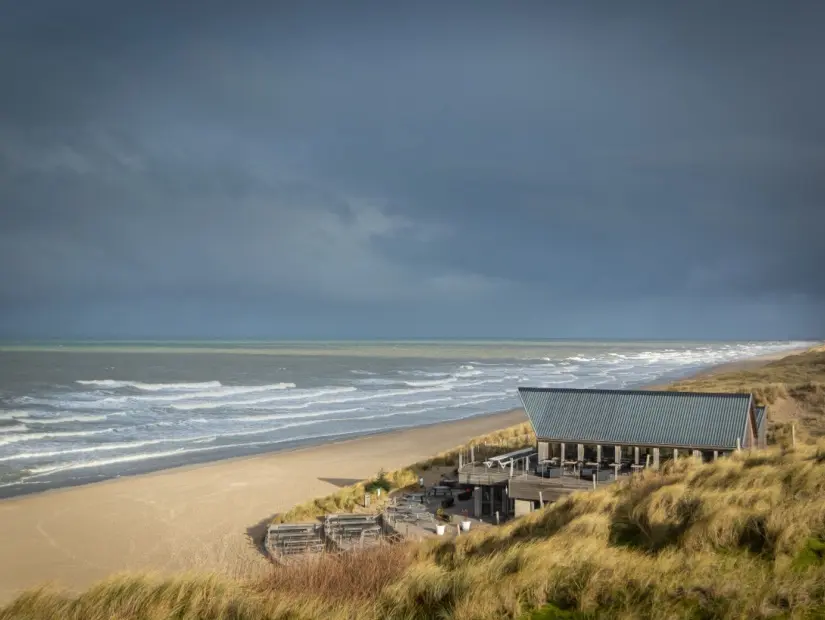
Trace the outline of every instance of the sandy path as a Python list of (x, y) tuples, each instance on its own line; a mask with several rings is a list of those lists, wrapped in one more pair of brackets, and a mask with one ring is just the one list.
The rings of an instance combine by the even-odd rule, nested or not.
[(300, 450), (231, 460), (171, 470), (0, 501), (0, 604), (22, 590), (49, 582), (79, 590), (113, 573), (126, 570), (171, 571), (196, 568), (234, 572), (254, 570), (264, 564), (246, 538), (246, 531), (274, 513), (288, 509), (295, 504), (375, 474), (380, 469), (396, 469), (448, 449), (477, 436), (527, 420), (522, 411), (515, 411)]

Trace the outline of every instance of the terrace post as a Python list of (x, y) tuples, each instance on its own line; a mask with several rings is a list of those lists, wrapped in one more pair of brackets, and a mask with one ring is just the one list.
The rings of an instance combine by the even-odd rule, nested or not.
[(616, 445), (618, 446), (614, 446), (614, 462), (617, 463), (621, 463), (622, 453), (622, 451), (621, 446)]
[(678, 460), (678, 449), (674, 448), (673, 451), (673, 459), (674, 461)]
[(514, 474), (514, 465), (515, 459), (511, 459), (510, 462), (510, 478), (512, 478)]
[(602, 446), (597, 444), (596, 448), (597, 452), (597, 456), (596, 459), (597, 463), (601, 463), (602, 459)]
[(561, 443), (560, 444), (560, 464), (563, 464), (565, 460), (565, 443), (563, 442)]
[(459, 470), (461, 470), (463, 465), (463, 452), (461, 451), (459, 451), (458, 458), (458, 462)]
[(653, 451), (653, 468), (655, 469), (659, 469), (660, 465), (660, 448), (654, 446)]
[(640, 449), (637, 445), (635, 448), (634, 446), (634, 464), (639, 466), (640, 462)]
[(474, 454), (474, 447), (472, 444), (470, 447), (470, 457), (471, 463), (475, 463)]
[(713, 460), (716, 461), (717, 461), (719, 452), (715, 450), (713, 452)]
[(538, 462), (546, 461), (550, 457), (549, 452), (549, 446), (548, 442), (538, 442), (537, 448), (538, 456)]
[(577, 460), (581, 462), (582, 461), (584, 460), (584, 444), (577, 444)]
[(698, 450), (694, 449), (692, 452), (693, 457), (696, 458), (701, 459), (701, 454), (700, 450)]

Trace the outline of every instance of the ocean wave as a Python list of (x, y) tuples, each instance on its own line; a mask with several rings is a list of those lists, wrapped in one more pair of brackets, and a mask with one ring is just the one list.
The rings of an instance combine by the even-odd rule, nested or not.
[(199, 402), (188, 402), (174, 403), (170, 405), (172, 409), (190, 410), (222, 408), (253, 407), (268, 403), (299, 400), (307, 400), (326, 395), (353, 392), (358, 390), (353, 385), (348, 387), (330, 388), (324, 388), (315, 390), (291, 392), (283, 395), (272, 396), (268, 396), (252, 399)]
[(431, 411), (433, 409), (417, 409), (419, 410), (399, 411), (387, 413), (378, 413), (370, 415), (351, 418), (349, 419), (353, 421), (357, 421), (375, 419), (382, 419), (392, 417), (410, 415), (415, 415)]
[(101, 430), (78, 431), (65, 431), (34, 433), (28, 433), (5, 436), (0, 439), (0, 446), (23, 441), (29, 441), (43, 439), (60, 439), (70, 437), (81, 437), (109, 433), (113, 429), (99, 429)]
[[(158, 459), (226, 449), (233, 449), (275, 445), (283, 443), (330, 438), (337, 438), (407, 428), (415, 424), (389, 427), (379, 427), (345, 431), (287, 437), (275, 440), (266, 440), (228, 445), (210, 446), (199, 448), (181, 448), (169, 451), (159, 452), (150, 452), (134, 455), (127, 455), (105, 459), (99, 459), (91, 461), (84, 461), (54, 466), (46, 466), (30, 469), (29, 476), (22, 481), (26, 482), (31, 478), (68, 471), (109, 466), (124, 463)], [(293, 426), (299, 426), (298, 422)]]
[(21, 410), (8, 410), (6, 411), (0, 411), (0, 420), (13, 420), (24, 419), (29, 417), (29, 413), (25, 411)]
[(165, 443), (174, 443), (181, 442), (181, 440), (171, 439), (156, 439), (140, 441), (111, 443), (79, 448), (71, 448), (63, 450), (57, 450), (34, 452), (23, 452), (6, 456), (0, 457), (0, 462), (46, 458), (62, 457), (67, 455), (93, 453), (100, 451), (109, 451), (126, 450)]
[(215, 389), (162, 395), (133, 395), (111, 396), (104, 398), (96, 402), (115, 403), (170, 403), (179, 401), (194, 400), (218, 399), (247, 394), (275, 391), (276, 392), (296, 388), (296, 383), (281, 383), (253, 386), (224, 386)]
[(280, 413), (243, 416), (228, 418), (227, 421), (234, 422), (253, 422), (294, 419), (312, 417), (319, 417), (363, 411), (362, 407), (342, 409), (302, 413)]
[(77, 380), (76, 383), (82, 385), (94, 386), (113, 389), (128, 387), (141, 390), (150, 391), (157, 391), (168, 390), (172, 391), (187, 390), (200, 390), (221, 387), (221, 382), (217, 381), (178, 383), (149, 383), (134, 381), (110, 380), (111, 379), (99, 380)]
[(16, 424), (14, 425), (0, 426), (0, 433), (19, 432), (27, 431), (28, 427), (24, 424)]
[(34, 418), (30, 417), (26, 422), (30, 424), (55, 424), (77, 422), (82, 423), (102, 421), (107, 419), (112, 416), (119, 415), (125, 415), (125, 412), (118, 412), (120, 413), (104, 414), (76, 415), (61, 416), (50, 418)]
[(402, 381), (401, 383), (409, 387), (428, 387), (445, 386), (456, 382), (456, 377), (449, 377), (445, 379), (426, 380), (414, 381)]

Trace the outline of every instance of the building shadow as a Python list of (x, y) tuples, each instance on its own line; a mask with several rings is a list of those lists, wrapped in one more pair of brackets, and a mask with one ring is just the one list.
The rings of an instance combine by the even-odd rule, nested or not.
[(249, 527), (246, 530), (247, 537), (250, 542), (258, 553), (268, 560), (270, 559), (265, 547), (266, 536), (268, 529), (268, 527), (276, 515), (274, 514)]
[(353, 485), (363, 481), (359, 479), (335, 478), (318, 478), (320, 481), (328, 483), (341, 488)]

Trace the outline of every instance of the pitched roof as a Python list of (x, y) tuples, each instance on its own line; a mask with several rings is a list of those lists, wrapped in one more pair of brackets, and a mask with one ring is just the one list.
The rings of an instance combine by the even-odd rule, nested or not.
[(738, 438), (744, 447), (746, 441), (745, 432), (752, 400), (751, 394), (723, 394), (659, 391), (551, 388), (519, 388), (519, 395), (538, 438), (575, 443), (585, 443), (718, 449), (734, 449)]

